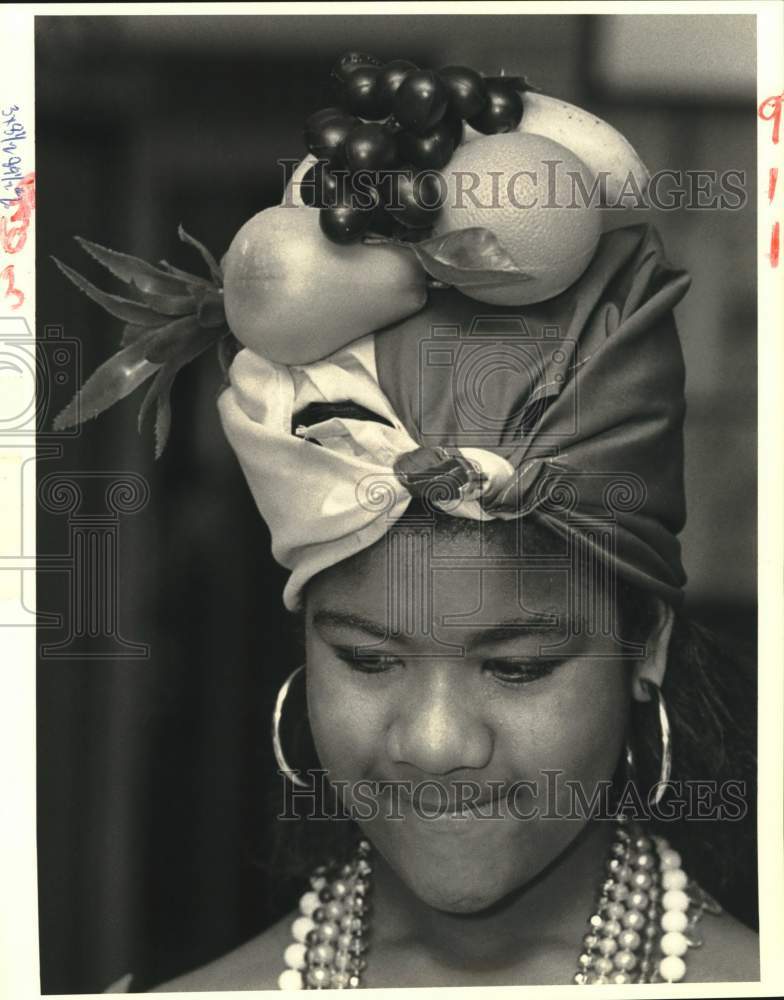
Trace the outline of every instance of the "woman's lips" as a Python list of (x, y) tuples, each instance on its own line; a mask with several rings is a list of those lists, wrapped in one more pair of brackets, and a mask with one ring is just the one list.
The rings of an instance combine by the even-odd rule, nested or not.
[(415, 778), (384, 777), (362, 778), (364, 786), (360, 801), (362, 810), (372, 802), (371, 816), (364, 812), (362, 819), (416, 820), (420, 824), (439, 823), (458, 825), (478, 819), (503, 819), (508, 813), (509, 796), (515, 793), (516, 783), (501, 779)]
[[(412, 794), (407, 791), (400, 798), (407, 811), (413, 812), (420, 818), (425, 820), (477, 818), (481, 810), (490, 815), (493, 806), (498, 804), (505, 796), (502, 789), (495, 788), (479, 793), (478, 785), (476, 794), (468, 795), (462, 794), (441, 796), (430, 793), (418, 792), (415, 785)], [(449, 785), (444, 785), (445, 792)]]

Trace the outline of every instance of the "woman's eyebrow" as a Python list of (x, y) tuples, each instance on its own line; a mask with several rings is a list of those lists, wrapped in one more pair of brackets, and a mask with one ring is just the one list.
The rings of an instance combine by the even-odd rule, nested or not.
[[(554, 612), (503, 619), (496, 624), (488, 625), (462, 637), (462, 643), (469, 648), (484, 644), (512, 641), (526, 635), (534, 634), (539, 635), (558, 634), (560, 617)], [(371, 636), (382, 639), (388, 638), (393, 631), (389, 626), (352, 612), (335, 609), (321, 608), (313, 614), (313, 626), (347, 628), (363, 632)], [(448, 634), (450, 628), (458, 628), (457, 623), (442, 624), (441, 628)]]
[(391, 630), (388, 626), (352, 612), (323, 608), (314, 613), (312, 621), (316, 627), (325, 626), (348, 628), (360, 631), (374, 637), (383, 639), (389, 636)]
[(559, 634), (561, 630), (559, 615), (554, 611), (549, 613), (504, 619), (496, 624), (488, 625), (465, 636), (465, 642), (467, 646), (472, 647), (485, 644), (516, 640), (524, 636), (532, 634), (536, 635)]

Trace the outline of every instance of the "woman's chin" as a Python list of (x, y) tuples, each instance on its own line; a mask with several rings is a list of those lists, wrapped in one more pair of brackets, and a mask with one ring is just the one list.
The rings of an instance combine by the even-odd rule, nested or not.
[(401, 880), (412, 894), (425, 904), (439, 911), (457, 914), (478, 913), (496, 904), (536, 874), (535, 870), (528, 871), (528, 865), (518, 856), (513, 857), (511, 852), (493, 860), (480, 851), (474, 852), (479, 857), (456, 852), (450, 856), (445, 853), (432, 854), (426, 851), (421, 844), (404, 848), (376, 841), (376, 847), (384, 857), (392, 874)]
[(421, 901), (433, 909), (452, 914), (478, 914), (496, 905), (516, 892), (528, 881), (529, 872), (507, 869), (492, 871), (490, 866), (450, 874), (438, 869), (427, 870), (422, 866), (407, 867), (398, 874), (413, 894)]
[(499, 894), (488, 893), (485, 886), (446, 887), (442, 886), (424, 887), (420, 886), (410, 886), (421, 901), (435, 910), (456, 915), (477, 914), (491, 907), (507, 894), (503, 892)]

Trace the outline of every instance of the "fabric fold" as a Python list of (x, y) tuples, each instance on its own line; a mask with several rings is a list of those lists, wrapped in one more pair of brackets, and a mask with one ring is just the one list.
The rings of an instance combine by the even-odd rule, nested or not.
[[(656, 230), (642, 225), (606, 233), (589, 268), (574, 286), (550, 301), (520, 308), (479, 304), (453, 289), (431, 290), (427, 306), (417, 314), (377, 334), (364, 337), (322, 362), (289, 368), (273, 364), (245, 349), (235, 357), (218, 405), (225, 432), (240, 461), (261, 514), (270, 527), (274, 558), (292, 571), (283, 594), (286, 607), (297, 608), (303, 586), (313, 575), (379, 540), (408, 507), (412, 497), (395, 471), (396, 461), (423, 448), (462, 455), (477, 471), (472, 488), (441, 507), (456, 516), (484, 519), (535, 516), (614, 563), (620, 574), (678, 604), (685, 579), (677, 536), (685, 521), (683, 474), (684, 366), (672, 311), (689, 287), (689, 276), (667, 264)], [(292, 418), (310, 403), (356, 403), (380, 420), (333, 416), (292, 430)]]

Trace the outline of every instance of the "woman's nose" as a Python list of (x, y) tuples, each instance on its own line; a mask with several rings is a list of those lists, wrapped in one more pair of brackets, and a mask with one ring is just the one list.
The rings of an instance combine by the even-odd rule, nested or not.
[(426, 774), (445, 774), (458, 769), (481, 769), (489, 763), (493, 752), (493, 736), (491, 730), (477, 710), (476, 705), (460, 683), (459, 665), (431, 665), (425, 668), (423, 664), (417, 683), (411, 685), (395, 708), (395, 713), (388, 731), (388, 750), (392, 761), (411, 766)]

